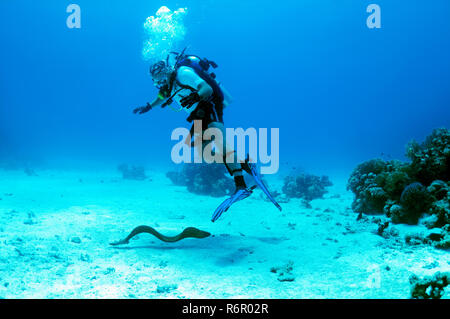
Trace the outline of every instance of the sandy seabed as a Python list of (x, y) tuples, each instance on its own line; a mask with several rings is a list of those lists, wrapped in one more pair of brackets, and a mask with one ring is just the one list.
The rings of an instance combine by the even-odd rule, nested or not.
[[(38, 171), (38, 176), (28, 176), (20, 171), (0, 171), (0, 298), (410, 298), (409, 276), (413, 273), (422, 276), (450, 270), (450, 256), (448, 252), (428, 246), (409, 246), (404, 243), (404, 233), (420, 231), (420, 226), (394, 225), (400, 234), (386, 239), (376, 234), (377, 225), (368, 218), (356, 222), (356, 214), (351, 210), (352, 194), (345, 189), (345, 179), (336, 184), (324, 198), (310, 202), (313, 208), (305, 208), (298, 199), (282, 204), (284, 212), (279, 212), (258, 190), (249, 198), (236, 204), (215, 223), (209, 221), (213, 212), (223, 199), (191, 194), (183, 187), (174, 186), (163, 172), (151, 171), (149, 181), (124, 181), (116, 171), (66, 171), (48, 170)], [(137, 225), (150, 225), (167, 235), (174, 235), (191, 226), (210, 232), (212, 236), (205, 239), (189, 239), (176, 243), (164, 243), (147, 234), (140, 234), (126, 246), (113, 247), (108, 244), (123, 238)], [(271, 184), (274, 189), (281, 189), (281, 180)]]

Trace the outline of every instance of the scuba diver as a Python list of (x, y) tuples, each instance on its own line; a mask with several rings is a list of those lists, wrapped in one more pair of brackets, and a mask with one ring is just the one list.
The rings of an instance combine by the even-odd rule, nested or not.
[[(253, 176), (255, 182), (281, 212), (281, 207), (271, 195), (264, 184), (255, 164), (250, 162), (249, 157), (243, 162), (238, 160), (235, 150), (229, 154), (225, 154), (226, 145), (226, 137), (223, 116), (223, 111), (226, 106), (231, 103), (231, 96), (216, 79), (216, 75), (210, 71), (211, 66), (214, 69), (218, 67), (216, 63), (205, 58), (199, 58), (198, 56), (185, 54), (186, 48), (181, 53), (171, 52), (165, 61), (160, 61), (150, 66), (150, 74), (155, 85), (159, 90), (158, 96), (153, 102), (133, 110), (134, 114), (143, 114), (158, 106), (164, 108), (175, 101), (189, 114), (187, 122), (201, 121), (202, 131), (212, 128), (222, 131), (222, 140), (215, 138), (214, 141), (218, 155), (223, 157), (225, 166), (234, 180), (236, 188), (235, 192), (218, 207), (211, 218), (213, 223), (236, 202), (244, 199), (250, 196), (256, 186), (247, 187), (243, 175), (244, 171)], [(175, 55), (175, 61), (172, 66), (169, 61), (171, 55)], [(192, 138), (194, 131), (194, 126), (192, 126), (188, 139)], [(202, 148), (205, 146), (202, 141)]]

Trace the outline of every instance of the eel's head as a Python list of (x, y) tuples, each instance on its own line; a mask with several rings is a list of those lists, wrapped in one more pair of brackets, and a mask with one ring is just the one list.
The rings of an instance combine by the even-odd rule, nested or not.
[(183, 237), (187, 238), (188, 237), (196, 238), (200, 239), (209, 237), (211, 234), (209, 232), (203, 231), (199, 229), (192, 227), (187, 227), (182, 233)]

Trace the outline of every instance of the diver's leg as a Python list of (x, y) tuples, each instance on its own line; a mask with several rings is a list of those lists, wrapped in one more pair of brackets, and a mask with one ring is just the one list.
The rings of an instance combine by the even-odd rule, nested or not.
[(224, 163), (231, 176), (233, 176), (235, 183), (237, 189), (241, 189), (246, 188), (245, 181), (243, 175), (243, 170), (242, 166), (238, 160), (236, 152), (234, 150), (232, 153), (226, 154), (226, 150), (230, 149), (227, 144), (226, 139), (226, 134), (224, 124), (220, 122), (211, 122), (208, 126), (208, 128), (212, 128), (220, 130), (221, 132), (222, 139), (215, 138), (214, 141), (216, 147), (216, 151), (224, 159)]

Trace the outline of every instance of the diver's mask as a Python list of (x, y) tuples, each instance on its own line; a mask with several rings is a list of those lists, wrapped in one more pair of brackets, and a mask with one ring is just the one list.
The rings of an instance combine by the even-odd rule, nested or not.
[(163, 88), (163, 87), (168, 85), (170, 75), (172, 70), (171, 69), (164, 61), (159, 61), (151, 66), (150, 69), (150, 73), (152, 77), (155, 86), (159, 89)]

